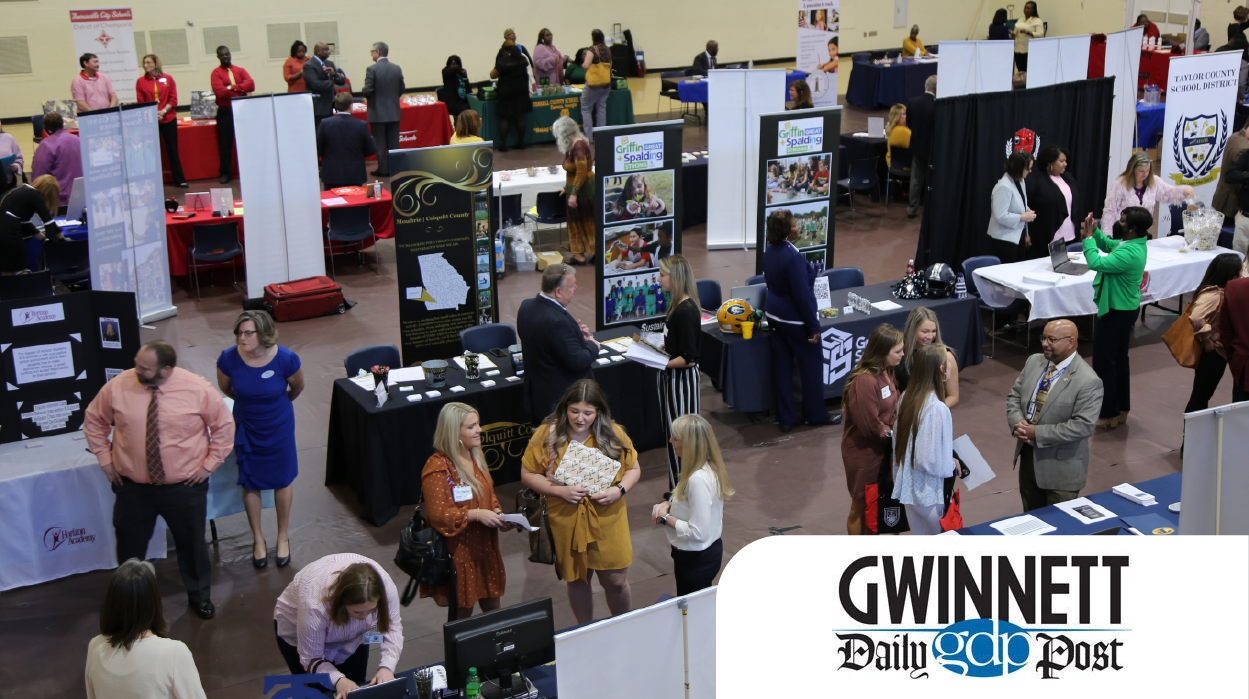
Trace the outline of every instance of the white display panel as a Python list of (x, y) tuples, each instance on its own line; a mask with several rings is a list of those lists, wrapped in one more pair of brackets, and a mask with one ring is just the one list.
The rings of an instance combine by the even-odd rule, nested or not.
[(715, 117), (708, 120), (708, 151), (712, 154), (708, 169), (708, 215), (706, 245), (708, 250), (744, 247), (745, 239), (745, 211), (743, 198), (746, 180), (747, 160), (745, 146), (748, 119), (746, 113), (746, 70), (714, 70), (709, 72), (708, 105), (714, 105)]
[(1185, 415), (1185, 445), (1179, 533), (1183, 535), (1249, 535), (1249, 512), (1243, 505), (1249, 498), (1249, 472), (1245, 468), (1244, 454), (1249, 453), (1249, 403), (1239, 403)]
[(1091, 41), (1091, 35), (1031, 39), (1029, 43), (1028, 70), (1026, 74), (1027, 88), (1033, 88), (1087, 79), (1089, 53)]
[(1108, 171), (1107, 192), (1125, 167), (1133, 149), (1133, 142), (1137, 124), (1136, 106), (1141, 44), (1143, 33), (1143, 27), (1134, 27), (1130, 30), (1108, 34), (1105, 54), (1104, 77), (1115, 77), (1115, 93), (1113, 105)]
[(686, 620), (686, 637), (689, 692), (689, 699), (716, 699), (716, 586), (686, 596), (687, 609)]
[[(686, 699), (682, 614), (678, 606), (679, 598), (675, 598), (556, 636), (556, 656), (558, 660), (557, 686), (559, 697), (645, 697), (649, 699)], [(630, 668), (623, 672), (604, 672), (609, 668)]]
[(286, 225), (288, 280), (325, 275), (325, 260), (323, 247), (317, 153), (312, 102), (310, 93), (278, 93), (273, 98), (274, 123), (281, 126), (276, 130), (284, 214)]
[(1014, 49), (1013, 42), (997, 41), (942, 41), (940, 45), (941, 59), (938, 63), (937, 97), (942, 98), (978, 93), (1010, 90), (1013, 75)]

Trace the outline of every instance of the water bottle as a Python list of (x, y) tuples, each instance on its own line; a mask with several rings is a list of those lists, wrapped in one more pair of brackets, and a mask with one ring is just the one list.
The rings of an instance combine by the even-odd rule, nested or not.
[(967, 298), (967, 288), (963, 272), (957, 275), (957, 280), (955, 289), (956, 293), (956, 298), (961, 299)]
[(505, 251), (503, 237), (501, 234), (494, 242), (495, 260), (495, 267), (496, 279), (501, 279), (504, 277), (505, 263)]
[(470, 667), (469, 673), (466, 684), (465, 696), (469, 699), (474, 699), (480, 695), (480, 681), (475, 667)]

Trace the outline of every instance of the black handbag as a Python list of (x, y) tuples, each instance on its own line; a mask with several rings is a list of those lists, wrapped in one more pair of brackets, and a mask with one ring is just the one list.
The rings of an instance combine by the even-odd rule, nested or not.
[(892, 478), (892, 464), (893, 456), (892, 443), (878, 469), (878, 499), (876, 511), (876, 534), (899, 534), (910, 530), (904, 505), (893, 497), (894, 484)]
[[(422, 510), (424, 496), (418, 505), (412, 518), (401, 533), (399, 547), (394, 560), (397, 567), (411, 577), (401, 596), (401, 605), (408, 606), (417, 595), (418, 583), (429, 587), (437, 587), (447, 585), (453, 582), (455, 575), (454, 563), (442, 534), (428, 525)], [(449, 485), (455, 487), (449, 476)]]

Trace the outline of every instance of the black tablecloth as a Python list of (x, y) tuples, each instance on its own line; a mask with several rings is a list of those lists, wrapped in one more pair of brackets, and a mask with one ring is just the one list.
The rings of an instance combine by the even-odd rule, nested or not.
[(898, 103), (904, 104), (910, 99), (924, 92), (924, 83), (927, 77), (937, 73), (937, 61), (916, 63), (896, 63), (886, 66), (865, 62), (853, 62), (846, 97), (847, 104), (866, 109), (887, 109)]
[[(453, 400), (471, 405), (479, 410), (483, 429), (482, 444), (495, 485), (519, 480), (522, 457), (533, 431), (524, 404), (522, 381), (506, 381), (513, 374), (509, 359), (490, 357), (501, 373), (492, 377), (483, 372), (479, 381), (469, 381), (454, 363), (448, 370), (447, 385), (439, 389), (441, 396), (410, 402), (407, 397), (430, 390), (422, 383), (404, 383), (390, 388), (390, 400), (379, 410), (374, 395), (346, 378), (335, 380), (331, 404), (325, 484), (345, 483), (354, 489), (362, 506), (361, 517), (379, 527), (398, 514), (398, 507), (419, 502), (423, 466), (433, 452), (432, 441), (441, 405)], [(657, 371), (627, 359), (594, 368), (594, 376), (608, 395), (613, 419), (624, 427), (639, 452), (663, 446), (666, 438), (658, 418)], [(638, 328), (623, 327), (594, 334), (601, 341), (635, 334)], [(481, 387), (480, 380), (494, 380), (495, 387)], [(463, 385), (466, 391), (451, 393), (450, 386)], [(414, 386), (413, 392), (400, 391), (402, 386)], [(608, 349), (608, 356), (620, 354)]]
[(706, 156), (698, 155), (693, 160), (687, 161), (683, 164), (682, 190), (683, 230), (698, 225), (705, 224), (707, 220), (708, 180), (708, 160)]
[[(857, 288), (834, 291), (831, 295), (832, 307), (842, 309), (846, 304), (847, 294), (853, 292), (874, 302), (890, 299), (903, 307), (892, 311), (874, 311), (869, 315), (855, 313), (822, 320), (826, 399), (840, 396), (845, 379), (857, 361), (872, 331), (883, 322), (902, 330), (911, 309), (924, 305), (935, 312), (939, 319), (942, 339), (953, 351), (961, 367), (982, 363), (983, 330), (977, 298), (912, 301), (894, 299), (890, 290), (891, 281)], [(723, 333), (715, 325), (704, 325), (700, 358), (703, 371), (723, 394), (726, 404), (740, 412), (760, 412), (775, 409), (774, 387), (772, 383), (770, 331), (756, 332), (752, 340), (744, 340), (740, 335)], [(796, 368), (793, 380), (799, 380)], [(800, 396), (797, 384), (792, 388)]]
[(887, 138), (879, 137), (858, 136), (853, 134), (840, 134), (840, 144), (846, 147), (845, 157), (851, 162), (873, 157), (877, 158), (877, 175), (880, 186), (880, 195), (874, 192), (870, 195), (872, 201), (879, 201), (879, 197), (885, 194), (888, 175), (888, 165), (886, 161), (887, 148)]

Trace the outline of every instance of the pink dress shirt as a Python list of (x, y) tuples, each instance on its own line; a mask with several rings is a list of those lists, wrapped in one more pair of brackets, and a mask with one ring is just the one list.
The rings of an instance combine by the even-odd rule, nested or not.
[(61, 129), (42, 140), (35, 151), (32, 163), (32, 180), (46, 174), (52, 175), (60, 185), (59, 206), (67, 205), (72, 189), (73, 179), (84, 176), (79, 136)]
[(1175, 205), (1182, 203), (1184, 199), (1183, 189), (1168, 184), (1156, 176), (1152, 176), (1152, 181), (1139, 199), (1135, 190), (1116, 179), (1107, 195), (1101, 221), (1101, 229), (1109, 236), (1114, 223), (1119, 221), (1123, 209), (1133, 206), (1141, 206), (1153, 213), (1155, 204), (1160, 203)]
[(1071, 216), (1072, 202), (1072, 194), (1069, 186), (1062, 177), (1050, 175), (1051, 179), (1063, 194), (1069, 214), (1055, 233), (1055, 238), (1061, 238), (1067, 241), (1075, 241), (1075, 231)]
[(73, 80), (71, 84), (71, 96), (74, 101), (84, 101), (88, 106), (90, 110), (104, 109), (110, 107), (114, 91), (110, 78), (99, 72), (93, 78), (88, 78), (81, 71)]
[[(159, 427), (160, 449), (165, 485), (183, 482), (201, 468), (214, 472), (234, 447), (234, 421), (220, 393), (204, 379), (176, 366), (167, 380), (159, 386), (157, 417)], [(86, 410), (84, 424), (89, 450), (96, 455), (102, 467), (112, 464), (119, 474), (137, 483), (150, 483), (146, 462), (146, 430), (147, 410), (152, 398), (152, 390), (140, 383), (134, 369), (128, 369), (105, 384)], [(111, 428), (113, 433), (111, 442), (108, 436)]]
[[(403, 635), (398, 592), (393, 582), (382, 566), (368, 558), (354, 553), (341, 553), (323, 557), (300, 570), (278, 599), (274, 614), (278, 636), (298, 650), (301, 663), (306, 671), (314, 660), (323, 659), (336, 666), (346, 660), (362, 645), (364, 633), (373, 629), (377, 623), (376, 610), (364, 620), (349, 619), (346, 625), (334, 624), (329, 617), (330, 603), (323, 601), (331, 592), (338, 573), (354, 563), (367, 563), (379, 573), (383, 583), (390, 619), (388, 631), (383, 634), (379, 666), (394, 671), (403, 648)], [(322, 663), (310, 672), (328, 672), (333, 684), (343, 677), (343, 673)]]

